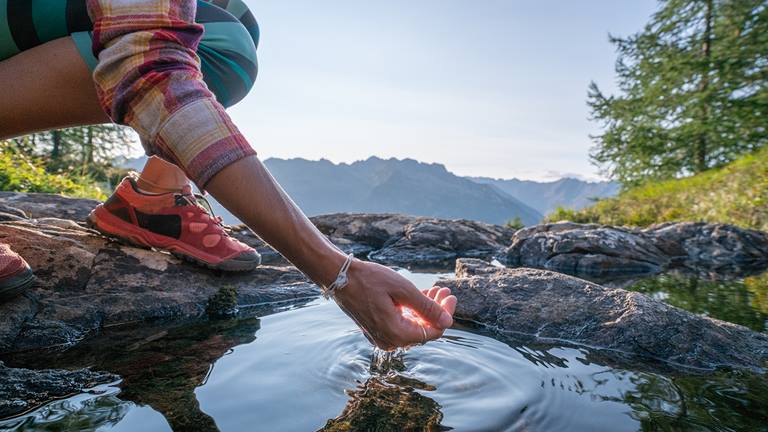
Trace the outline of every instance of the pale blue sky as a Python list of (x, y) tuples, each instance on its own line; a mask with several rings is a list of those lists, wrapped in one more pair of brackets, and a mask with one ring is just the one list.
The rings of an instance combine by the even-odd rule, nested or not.
[(549, 179), (569, 173), (595, 178), (598, 170), (588, 162), (589, 134), (597, 129), (589, 120), (585, 102), (588, 82), (593, 79), (607, 89), (613, 88), (615, 52), (607, 40), (608, 33), (625, 35), (639, 31), (657, 6), (654, 0), (517, 1), (513, 0), (405, 0), (369, 1), (335, 0), (246, 0), (260, 23), (262, 38), (259, 50), (260, 74), (252, 93), (229, 111), (261, 157), (284, 157), (325, 158), (335, 162), (350, 162), (371, 156), (407, 158), (442, 163), (456, 174)]

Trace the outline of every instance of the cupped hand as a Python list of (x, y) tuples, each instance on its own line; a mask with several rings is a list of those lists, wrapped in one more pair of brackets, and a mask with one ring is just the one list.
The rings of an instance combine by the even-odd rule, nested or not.
[(379, 348), (388, 350), (426, 342), (441, 337), (445, 330), (453, 324), (453, 315), (457, 301), (448, 288), (435, 287), (421, 292), (406, 278), (389, 268), (378, 264), (354, 260), (348, 272), (349, 284), (335, 293), (337, 303), (361, 328), (368, 339)]

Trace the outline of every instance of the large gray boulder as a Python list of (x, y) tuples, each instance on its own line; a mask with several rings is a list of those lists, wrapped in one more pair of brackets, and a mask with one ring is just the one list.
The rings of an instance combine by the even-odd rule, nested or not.
[(732, 225), (684, 222), (659, 224), (642, 231), (643, 236), (652, 240), (654, 244), (668, 256), (675, 266), (711, 272), (731, 274), (748, 273), (754, 270), (768, 267), (768, 233), (736, 227)]
[(738, 274), (768, 267), (768, 234), (724, 224), (684, 223), (670, 223), (643, 229), (563, 222), (527, 227), (515, 233), (502, 261), (511, 266), (524, 266), (547, 269), (573, 274), (599, 277), (632, 274), (654, 274), (673, 268), (680, 268), (694, 272), (723, 272)]
[(669, 258), (649, 240), (632, 230), (591, 224), (586, 225), (567, 222), (538, 225), (520, 230), (516, 232), (506, 253), (506, 263), (513, 266), (523, 266), (549, 269), (574, 274), (604, 275), (610, 273), (657, 273), (669, 264)]
[(526, 268), (511, 268), (496, 267), (477, 259), (462, 259), (457, 261), (456, 279), (440, 280), (437, 284), (449, 287), (458, 298), (456, 317), (479, 323), (509, 335), (521, 335), (543, 342), (565, 343), (589, 347), (618, 358), (626, 356), (663, 362), (669, 365), (706, 370), (722, 366), (760, 370), (768, 366), (768, 335), (750, 330), (741, 326), (693, 314), (658, 301), (639, 293), (605, 287), (577, 278), (550, 271)]
[(384, 264), (415, 268), (424, 268), (452, 266), (457, 257), (473, 257), (491, 259), (496, 256), (511, 240), (514, 230), (501, 226), (466, 220), (450, 220), (392, 214), (356, 214), (340, 213), (313, 217), (312, 222), (337, 245), (367, 252), (369, 259)]

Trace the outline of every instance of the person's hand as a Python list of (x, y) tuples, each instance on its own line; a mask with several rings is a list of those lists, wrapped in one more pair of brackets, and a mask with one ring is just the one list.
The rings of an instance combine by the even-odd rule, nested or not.
[(336, 292), (335, 297), (338, 304), (361, 328), (368, 339), (379, 348), (388, 350), (426, 342), (441, 337), (445, 330), (453, 324), (452, 316), (455, 310), (457, 300), (447, 288), (434, 287), (428, 290), (420, 291), (407, 279), (390, 268), (373, 263), (354, 260), (348, 272), (349, 284)]

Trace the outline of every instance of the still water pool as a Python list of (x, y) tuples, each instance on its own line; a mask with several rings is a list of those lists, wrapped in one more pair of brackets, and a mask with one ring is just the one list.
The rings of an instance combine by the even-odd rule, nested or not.
[[(653, 373), (644, 368), (601, 364), (589, 350), (549, 345), (527, 345), (477, 329), (458, 325), (438, 341), (395, 354), (376, 352), (347, 317), (332, 303), (320, 300), (256, 318), (173, 325), (137, 330), (114, 330), (75, 350), (39, 360), (40, 366), (70, 367), (91, 366), (121, 374), (123, 382), (50, 404), (24, 416), (0, 422), (0, 430), (209, 431), (304, 431), (323, 430), (590, 431), (685, 430), (751, 431), (768, 430), (768, 378), (756, 374), (724, 371), (705, 376), (682, 373)], [(402, 271), (422, 289), (431, 286), (442, 274), (418, 274)]]

